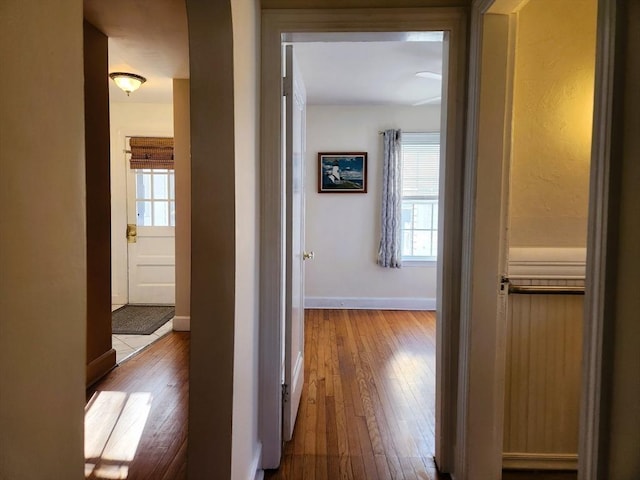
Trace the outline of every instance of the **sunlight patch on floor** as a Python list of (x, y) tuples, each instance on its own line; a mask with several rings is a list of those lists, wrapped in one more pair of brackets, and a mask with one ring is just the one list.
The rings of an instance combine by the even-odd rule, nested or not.
[(95, 393), (87, 405), (85, 412), (85, 478), (110, 479), (127, 479), (130, 462), (134, 459), (152, 405), (152, 394), (145, 392), (128, 393), (124, 392), (102, 391)]

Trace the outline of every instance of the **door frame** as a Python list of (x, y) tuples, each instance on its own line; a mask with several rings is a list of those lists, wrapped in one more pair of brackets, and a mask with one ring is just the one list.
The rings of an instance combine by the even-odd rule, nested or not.
[[(607, 393), (607, 378), (612, 368), (612, 341), (615, 322), (604, 320), (616, 314), (611, 292), (615, 290), (615, 281), (610, 282), (617, 258), (608, 258), (611, 241), (616, 242), (616, 226), (615, 205), (620, 196), (619, 190), (610, 187), (617, 181), (614, 166), (616, 134), (620, 134), (623, 126), (615, 124), (615, 91), (620, 92), (620, 69), (615, 60), (624, 47), (618, 22), (624, 22), (620, 15), (625, 0), (598, 0), (593, 128), (586, 272), (586, 286), (583, 343), (583, 363), (578, 462), (578, 479), (593, 480), (605, 477), (609, 453), (606, 446), (607, 419), (611, 401)], [(458, 411), (459, 417), (458, 444), (455, 473), (455, 479), (466, 479), (471, 468), (476, 476), (486, 472), (478, 470), (478, 458), (485, 458), (481, 468), (500, 468), (502, 460), (500, 456), (486, 452), (496, 451), (497, 445), (487, 442), (470, 432), (469, 425), (482, 425), (487, 410), (494, 413), (494, 428), (503, 428), (503, 403), (479, 401), (471, 392), (471, 383), (482, 380), (468, 368), (475, 362), (486, 360), (486, 355), (479, 351), (478, 341), (471, 338), (471, 318), (476, 314), (469, 291), (472, 284), (465, 284), (461, 320), (460, 385)], [(471, 247), (474, 241), (472, 234), (475, 217), (475, 183), (478, 168), (476, 154), (479, 133), (478, 129), (483, 15), (495, 4), (504, 8), (499, 13), (506, 14), (520, 1), (486, 0), (473, 0), (471, 11), (470, 36), (469, 110), (466, 159), (465, 234), (464, 245)], [(463, 279), (469, 281), (474, 270), (473, 253), (470, 249), (464, 260)], [(497, 378), (501, 375), (499, 361), (488, 364), (488, 375)], [(504, 382), (493, 385), (494, 399), (504, 397)]]
[[(493, 84), (483, 89), (481, 79), (487, 76), (482, 70), (483, 56), (484, 16), (492, 6), (501, 0), (474, 0), (471, 8), (469, 72), (466, 139), (463, 220), (464, 225), (461, 305), (460, 322), (456, 452), (454, 471), (456, 479), (475, 478), (501, 478), (502, 464), (506, 354), (505, 333), (504, 298), (500, 301), (500, 277), (504, 271), (506, 256), (506, 189), (504, 172), (496, 181), (500, 188), (491, 188), (489, 176), (505, 169), (504, 163), (510, 161), (511, 118), (513, 85), (511, 68), (515, 57), (515, 45), (512, 38), (514, 26), (506, 11), (500, 12), (506, 19), (491, 25), (492, 42), (504, 42), (504, 50), (499, 52), (502, 70), (490, 72), (496, 76), (491, 79)], [(493, 148), (492, 154), (486, 154), (481, 165), (478, 160), (479, 155), (487, 149), (486, 144), (480, 145), (480, 121), (490, 123), (492, 141), (502, 142), (501, 149)], [(500, 82), (504, 93), (501, 104), (482, 109), (481, 98), (488, 99), (497, 95), (495, 82)], [(508, 8), (515, 8), (528, 0), (512, 0), (506, 3)], [(483, 228), (475, 230), (480, 221)]]
[(443, 72), (446, 76), (447, 102), (442, 111), (442, 126), (446, 125), (444, 177), (445, 186), (442, 198), (444, 217), (442, 250), (438, 268), (438, 311), (436, 381), (436, 460), (441, 471), (452, 471), (455, 450), (456, 410), (457, 393), (458, 371), (458, 324), (460, 312), (463, 211), (464, 136), (465, 118), (467, 8), (440, 8), (263, 10), (261, 36), (261, 187), (260, 306), (259, 436), (262, 443), (262, 468), (278, 468), (282, 452), (282, 410), (281, 369), (283, 342), (282, 322), (285, 303), (284, 193), (283, 160), (281, 152), (282, 40), (285, 33), (340, 32), (400, 32), (437, 30), (448, 31), (448, 56), (444, 61)]

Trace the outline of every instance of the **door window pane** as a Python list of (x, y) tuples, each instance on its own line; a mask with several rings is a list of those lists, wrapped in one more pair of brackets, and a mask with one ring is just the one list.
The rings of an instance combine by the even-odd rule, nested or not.
[(164, 174), (159, 174), (153, 175), (153, 196), (154, 200), (165, 200), (169, 198), (169, 194), (168, 175)]
[(144, 173), (136, 175), (137, 179), (136, 186), (136, 197), (139, 199), (152, 199), (151, 174)]
[(169, 226), (169, 221), (168, 202), (154, 202), (153, 221), (153, 226)]
[(137, 201), (137, 225), (142, 226), (152, 226), (152, 201)]
[(141, 226), (175, 226), (175, 179), (173, 170), (163, 169), (141, 169), (136, 171), (135, 183), (136, 185), (136, 202), (137, 224)]

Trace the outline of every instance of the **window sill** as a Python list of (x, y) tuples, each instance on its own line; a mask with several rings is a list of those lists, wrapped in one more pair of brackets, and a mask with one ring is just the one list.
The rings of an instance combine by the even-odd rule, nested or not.
[(420, 260), (410, 259), (404, 260), (403, 258), (402, 263), (402, 267), (435, 267), (437, 264), (437, 260)]

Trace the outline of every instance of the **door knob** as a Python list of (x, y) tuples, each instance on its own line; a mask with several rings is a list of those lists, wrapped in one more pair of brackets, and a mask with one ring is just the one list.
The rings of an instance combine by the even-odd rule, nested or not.
[(303, 260), (313, 259), (314, 257), (314, 252), (312, 251), (310, 252), (303, 252)]
[(136, 243), (137, 241), (137, 225), (135, 224), (127, 224), (127, 228), (126, 233), (127, 243)]

